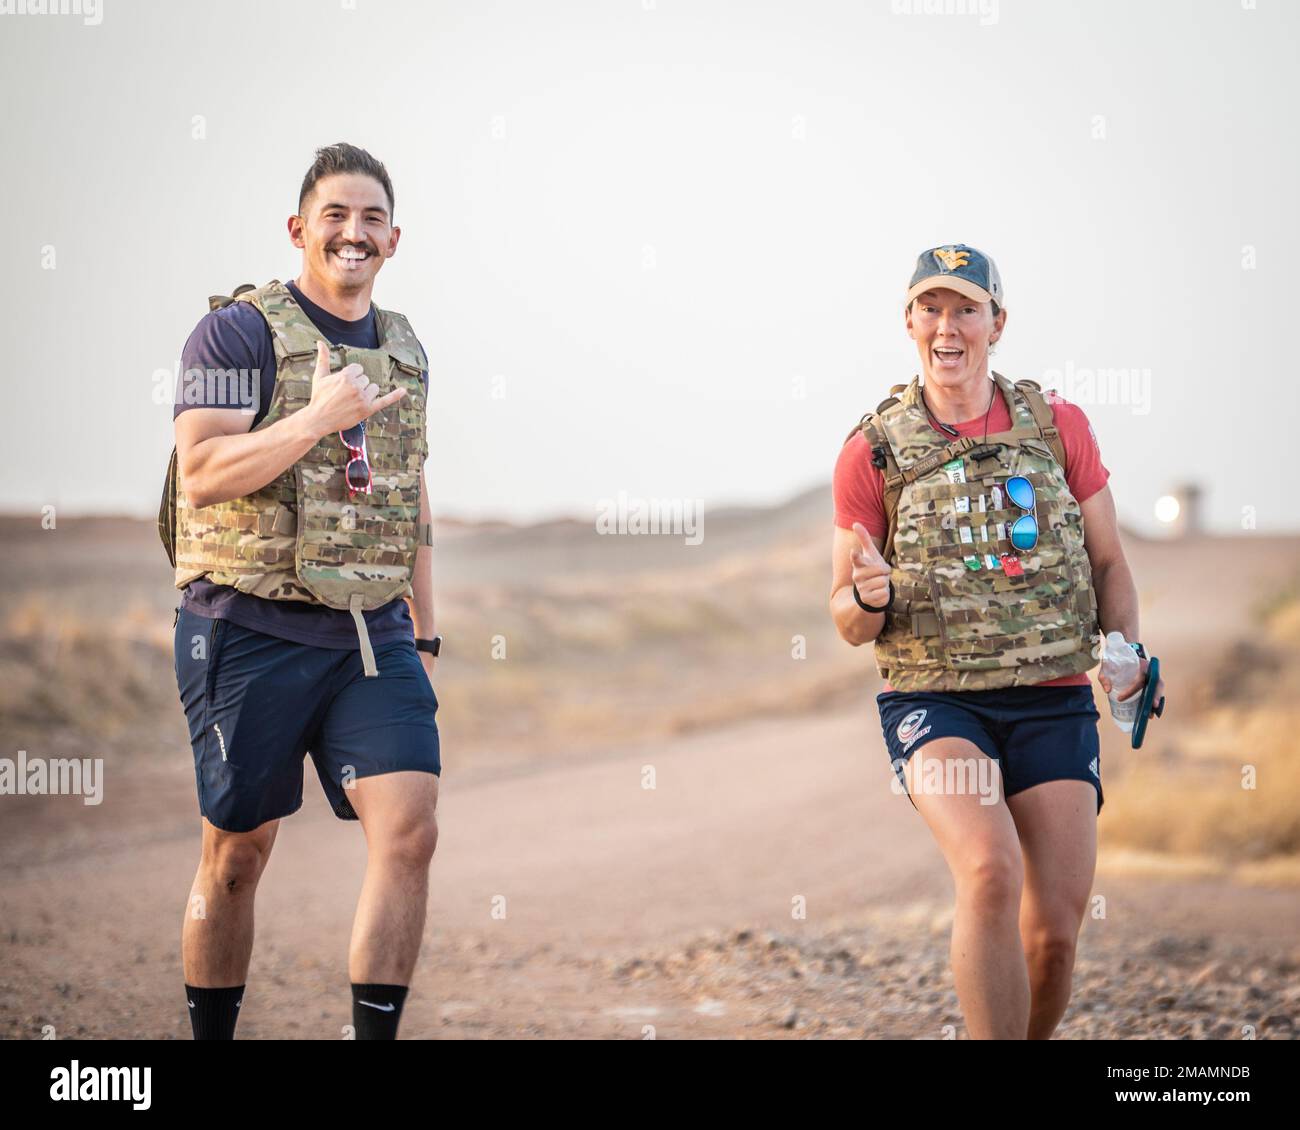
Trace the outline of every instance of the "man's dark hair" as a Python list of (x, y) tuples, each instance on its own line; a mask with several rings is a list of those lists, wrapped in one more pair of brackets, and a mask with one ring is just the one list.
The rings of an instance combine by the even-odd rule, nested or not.
[(302, 214), (304, 203), (320, 179), (336, 174), (359, 173), (372, 177), (380, 183), (387, 195), (390, 226), (394, 221), (394, 194), (390, 178), (383, 164), (365, 150), (347, 143), (342, 142), (317, 149), (314, 162), (303, 179), (299, 199), (299, 214)]

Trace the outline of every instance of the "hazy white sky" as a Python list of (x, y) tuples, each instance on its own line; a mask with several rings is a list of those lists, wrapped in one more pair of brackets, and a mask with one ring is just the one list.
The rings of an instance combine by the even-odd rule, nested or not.
[[(1296, 272), (1299, 256), (1296, 46), (1300, 5), (1274, 0), (785, 0), (580, 0), (438, 3), (427, 0), (106, 0), (98, 25), (76, 15), (0, 14), (3, 180), (11, 256), (1, 284), (12, 425), (0, 509), (154, 513), (172, 433), (169, 376), (210, 292), (297, 275), (300, 261), (284, 230), (315, 147), (343, 139), (370, 149), (393, 175), (403, 243), (379, 276), (375, 301), (408, 314), (432, 359), (429, 481), (435, 514), (524, 518), (594, 514), (599, 500), (617, 496), (767, 503), (827, 480), (847, 428), (917, 369), (916, 350), (902, 329), (901, 298), (917, 252), (941, 242), (966, 242), (991, 252), (1001, 265), (1010, 318), (994, 367), (1055, 385), (1093, 419), (1123, 520), (1150, 530), (1154, 499), (1184, 479), (1202, 482), (1209, 525), (1236, 531), (1248, 506), (1259, 529), (1294, 529), (1300, 514), (1285, 427), (1297, 423)], [(1095, 370), (1122, 370), (1115, 397), (1085, 383)]]

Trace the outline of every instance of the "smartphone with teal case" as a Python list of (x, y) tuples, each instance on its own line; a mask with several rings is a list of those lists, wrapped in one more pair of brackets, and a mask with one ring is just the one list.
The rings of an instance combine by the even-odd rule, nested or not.
[[(1160, 679), (1159, 659), (1153, 656), (1149, 661), (1146, 682), (1138, 704), (1137, 714), (1131, 733), (1131, 742), (1133, 750), (1140, 748), (1144, 739), (1147, 723), (1152, 713), (1152, 704)], [(1161, 696), (1159, 703), (1155, 706), (1154, 713), (1157, 718), (1162, 715), (1165, 703), (1165, 696)]]

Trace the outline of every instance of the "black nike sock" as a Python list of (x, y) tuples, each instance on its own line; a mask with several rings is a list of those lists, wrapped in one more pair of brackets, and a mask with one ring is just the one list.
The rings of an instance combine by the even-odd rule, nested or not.
[(245, 989), (244, 985), (222, 988), (197, 988), (185, 984), (194, 1040), (233, 1040), (240, 1007)]
[(352, 983), (353, 1021), (356, 1040), (395, 1040), (403, 1006), (408, 992), (408, 986), (367, 983), (363, 984)]

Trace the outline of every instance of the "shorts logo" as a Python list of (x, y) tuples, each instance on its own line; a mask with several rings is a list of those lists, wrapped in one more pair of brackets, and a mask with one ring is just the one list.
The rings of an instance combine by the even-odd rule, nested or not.
[(1093, 775), (1099, 780), (1099, 758), (1094, 757), (1089, 764), (1089, 768)]
[(927, 713), (927, 709), (919, 709), (908, 714), (899, 724), (896, 731), (896, 735), (905, 753), (914, 742), (930, 731), (930, 726), (920, 729)]

